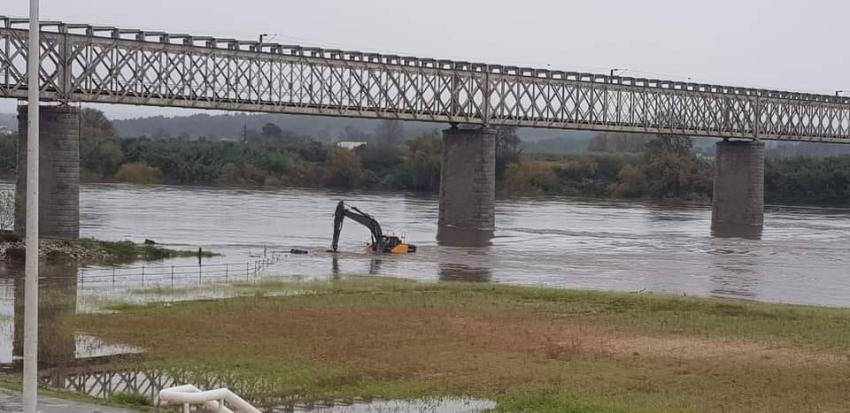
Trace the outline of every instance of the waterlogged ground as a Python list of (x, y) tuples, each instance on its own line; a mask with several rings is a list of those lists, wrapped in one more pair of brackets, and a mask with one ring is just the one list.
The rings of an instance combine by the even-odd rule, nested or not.
[[(744, 303), (644, 300), (646, 291), (840, 307), (850, 307), (850, 254), (850, 211), (813, 208), (768, 208), (763, 239), (714, 238), (709, 234), (710, 209), (698, 206), (664, 206), (635, 202), (583, 201), (559, 198), (508, 199), (497, 202), (497, 235), (484, 247), (452, 247), (436, 243), (436, 197), (295, 190), (270, 191), (98, 185), (82, 188), (82, 236), (111, 240), (154, 240), (176, 249), (216, 251), (220, 257), (186, 258), (121, 267), (75, 266), (42, 269), (42, 358), (49, 366), (86, 365), (112, 370), (180, 368), (184, 382), (202, 383), (206, 373), (236, 372), (208, 384), (231, 386), (259, 376), (266, 397), (286, 395), (284, 403), (264, 403), (267, 411), (313, 410), (312, 400), (340, 402), (330, 411), (458, 411), (458, 402), (474, 411), (498, 401), (498, 411), (767, 411), (849, 411), (847, 313), (842, 310), (773, 307)], [(415, 255), (376, 257), (362, 250), (369, 233), (350, 221), (344, 228), (340, 254), (328, 254), (333, 207), (342, 198), (377, 216), (388, 231), (403, 234), (420, 248)], [(21, 336), (18, 310), (23, 289), (19, 268), (0, 265), (0, 370), (13, 370)], [(519, 294), (492, 284), (507, 284), (620, 291), (640, 294), (615, 295), (562, 292)], [(365, 274), (403, 277), (427, 282), (419, 288), (396, 284), (352, 284), (346, 277)], [(291, 286), (290, 280), (343, 280), (329, 291), (327, 285)], [(72, 390), (104, 397), (104, 385)], [(491, 284), (432, 284), (439, 281), (487, 282)], [(309, 249), (310, 255), (289, 255), (292, 247)], [(168, 333), (162, 320), (182, 320)], [(89, 314), (80, 325), (69, 323), (79, 314)], [(408, 406), (389, 400), (426, 400)], [(142, 309), (129, 304), (166, 303)], [(206, 329), (176, 335), (196, 325)], [(356, 402), (363, 394), (379, 401)]]
[(250, 389), (270, 388), (293, 405), (313, 400), (382, 399), (432, 399), (446, 396), (496, 401), (496, 411), (575, 412), (607, 411), (622, 412), (806, 412), (845, 411), (850, 405), (850, 387), (846, 379), (850, 366), (850, 310), (775, 306), (733, 301), (704, 300), (642, 294), (609, 294), (492, 286), (461, 283), (422, 284), (390, 279), (354, 278), (325, 283), (294, 284), (275, 282), (241, 286), (241, 298), (117, 307), (118, 313), (81, 317), (76, 328), (107, 340), (145, 348), (147, 359), (136, 368), (183, 368), (187, 371), (228, 372), (231, 382), (256, 380), (263, 384), (243, 387), (250, 399)]

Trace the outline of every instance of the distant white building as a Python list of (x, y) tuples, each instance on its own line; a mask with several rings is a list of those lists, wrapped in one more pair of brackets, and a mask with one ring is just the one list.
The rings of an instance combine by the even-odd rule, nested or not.
[(13, 129), (12, 129), (8, 127), (4, 126), (0, 126), (0, 136), (10, 136), (16, 133), (15, 132)]
[(367, 144), (366, 142), (358, 141), (341, 141), (336, 143), (336, 146), (339, 147), (351, 150), (353, 150), (357, 148), (362, 146), (366, 146)]

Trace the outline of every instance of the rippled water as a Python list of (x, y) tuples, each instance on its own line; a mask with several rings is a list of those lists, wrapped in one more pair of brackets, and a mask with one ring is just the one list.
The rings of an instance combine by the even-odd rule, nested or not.
[[(204, 263), (242, 262), (267, 251), (286, 251), (294, 247), (309, 249), (309, 255), (288, 255), (265, 272), (282, 275), (323, 278), (335, 274), (376, 274), (426, 279), (464, 279), (516, 284), (627, 291), (655, 291), (707, 296), (726, 296), (776, 302), (850, 307), (850, 209), (768, 207), (762, 240), (711, 237), (710, 231), (710, 208), (701, 206), (661, 205), (631, 201), (580, 200), (565, 198), (510, 198), (497, 201), (497, 230), (490, 246), (467, 248), (439, 246), (436, 241), (437, 197), (394, 193), (337, 193), (319, 190), (265, 190), (113, 185), (84, 185), (81, 195), (81, 236), (115, 240), (128, 239), (140, 242), (147, 238), (175, 247), (212, 249), (225, 255)], [(342, 198), (377, 217), (386, 231), (395, 233), (420, 246), (417, 254), (375, 256), (364, 252), (369, 231), (353, 222), (347, 222), (343, 230), (338, 258), (326, 252), (332, 233), (332, 216), (336, 202)], [(176, 265), (197, 263), (195, 259), (182, 259)]]
[[(514, 198), (498, 200), (496, 235), (486, 247), (447, 247), (436, 242), (438, 201), (437, 197), (395, 193), (338, 193), (320, 190), (258, 190), (156, 186), (85, 185), (81, 193), (81, 236), (110, 240), (153, 240), (173, 248), (214, 250), (223, 256), (207, 259), (186, 258), (119, 268), (43, 267), (41, 322), (47, 333), (41, 336), (40, 361), (50, 366), (72, 364), (82, 358), (91, 360), (140, 350), (112, 346), (61, 328), (63, 316), (96, 310), (108, 299), (148, 299), (138, 293), (138, 288), (166, 288), (272, 276), (325, 279), (342, 275), (374, 274), (426, 280), (460, 280), (622, 291), (651, 291), (740, 298), (774, 302), (850, 307), (850, 209), (768, 207), (762, 239), (715, 238), (710, 235), (710, 208), (702, 206), (666, 205), (629, 201), (580, 200), (565, 198)], [(344, 226), (339, 255), (326, 252), (331, 240), (334, 208), (340, 198), (378, 217), (386, 232), (400, 234), (419, 247), (416, 254), (375, 256), (364, 251), (370, 232), (351, 221)], [(15, 368), (15, 355), (20, 354), (21, 291), (20, 268), (0, 265), (0, 368)], [(390, 404), (342, 406), (353, 411), (417, 411), (421, 407), (399, 406)], [(290, 248), (308, 249), (308, 255), (288, 255)], [(258, 260), (266, 260), (260, 268), (250, 266)]]
[[(82, 235), (105, 239), (152, 239), (169, 244), (208, 248), (225, 254), (222, 260), (238, 261), (263, 250), (285, 250), (299, 246), (313, 252), (305, 256), (290, 256), (274, 269), (278, 274), (323, 277), (334, 273), (349, 274), (369, 273), (426, 279), (466, 279), (518, 284), (630, 291), (641, 290), (738, 297), (765, 301), (850, 307), (850, 210), (813, 208), (768, 208), (762, 240), (710, 237), (710, 207), (659, 205), (638, 202), (586, 201), (564, 198), (510, 198), (497, 201), (497, 230), (490, 246), (473, 248), (441, 247), (435, 242), (438, 198), (392, 193), (338, 193), (316, 190), (286, 190), (272, 191), (99, 185), (83, 187), (82, 198)], [(332, 213), (338, 199), (344, 199), (379, 218), (385, 230), (403, 234), (421, 249), (414, 255), (374, 257), (363, 250), (369, 234), (366, 229), (348, 221), (342, 233), (341, 254), (336, 262), (326, 252), (332, 233)]]

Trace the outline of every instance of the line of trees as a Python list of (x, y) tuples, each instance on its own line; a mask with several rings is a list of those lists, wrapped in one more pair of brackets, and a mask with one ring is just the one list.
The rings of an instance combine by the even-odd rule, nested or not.
[(177, 139), (153, 139), (146, 137), (119, 139), (112, 126), (100, 111), (85, 108), (82, 112), (81, 139), (81, 155), (84, 178), (89, 181), (117, 180), (122, 182), (282, 187), (286, 186), (395, 189), (421, 191), (435, 191), (439, 183), (440, 159), (440, 138), (435, 130), (408, 141), (403, 141), (404, 129), (399, 121), (383, 121), (372, 135), (363, 137), (367, 144), (352, 150), (322, 143), (281, 129), (278, 125), (267, 123), (258, 131), (247, 131), (237, 140)]
[[(84, 181), (116, 181), (147, 184), (154, 183), (281, 187), (332, 187), (346, 189), (378, 189), (434, 192), (438, 190), (441, 164), (441, 139), (436, 129), (405, 141), (403, 125), (397, 121), (383, 121), (371, 134), (359, 137), (368, 143), (352, 150), (324, 143), (287, 131), (272, 123), (232, 140), (130, 138), (119, 139), (110, 121), (99, 110), (83, 109), (81, 123), (81, 163)], [(598, 134), (589, 143), (590, 152), (570, 154), (523, 153), (516, 128), (498, 128), (496, 148), (497, 184), (500, 190), (513, 194), (552, 194), (595, 197), (670, 199), (706, 201), (711, 198), (713, 175), (712, 158), (696, 153), (691, 139), (673, 136)], [(768, 202), (850, 204), (850, 155), (824, 158), (801, 157), (768, 159), (765, 174), (766, 197)], [(0, 177), (13, 178), (16, 162), (16, 136), (0, 137)]]
[[(562, 155), (544, 154), (524, 154), (519, 161), (507, 170), (504, 184), (511, 193), (538, 194), (555, 194), (594, 197), (668, 199), (707, 201), (711, 199), (713, 187), (713, 159), (693, 153), (691, 139), (666, 136), (635, 140), (643, 143), (643, 148), (631, 146), (626, 153), (616, 151)], [(850, 156), (820, 157), (767, 158), (765, 168), (765, 196), (769, 203), (850, 205)], [(618, 139), (613, 144), (622, 145), (622, 141)]]

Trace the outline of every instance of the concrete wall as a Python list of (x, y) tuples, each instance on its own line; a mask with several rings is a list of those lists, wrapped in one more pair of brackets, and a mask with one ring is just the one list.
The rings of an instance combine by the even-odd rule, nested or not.
[(764, 165), (765, 147), (763, 142), (741, 141), (720, 141), (717, 145), (712, 210), (712, 228), (717, 235), (744, 236), (759, 234), (763, 225), (764, 197)]
[[(79, 239), (79, 184), (80, 180), (79, 133), (79, 109), (65, 105), (40, 107), (40, 150), (39, 187), (40, 195), (39, 222), (40, 236), (47, 238), (68, 239)], [(16, 212), (15, 229), (21, 236), (25, 234), (26, 197), (27, 127), (27, 106), (18, 106), (19, 135), (17, 159)]]
[(462, 129), (453, 127), (443, 132), (441, 181), (440, 185), (439, 222), (440, 230), (449, 229), (464, 231), (493, 231), (495, 227), (495, 130), (488, 128)]

